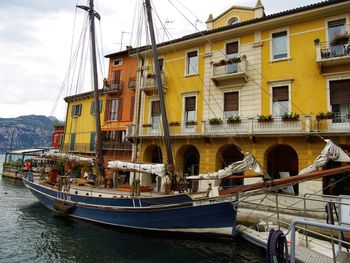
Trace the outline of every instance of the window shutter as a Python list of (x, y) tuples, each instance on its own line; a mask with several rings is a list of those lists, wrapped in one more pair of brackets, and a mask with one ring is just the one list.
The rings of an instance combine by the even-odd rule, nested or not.
[(160, 102), (158, 101), (153, 101), (152, 104), (151, 115), (154, 116), (159, 116), (160, 114)]
[(224, 111), (238, 111), (238, 105), (239, 107), (238, 100), (238, 92), (229, 92), (224, 94)]
[(197, 55), (197, 51), (195, 51), (187, 53), (187, 57), (189, 58), (198, 56)]
[(95, 108), (94, 105), (95, 107), (94, 102), (93, 100), (91, 103), (90, 109), (90, 113), (93, 114), (94, 114), (94, 110), (95, 112), (94, 108)]
[(332, 21), (328, 22), (328, 27), (336, 27), (345, 25), (346, 21), (345, 19), (339, 19), (341, 20)]
[(122, 118), (122, 113), (123, 103), (123, 99), (121, 98), (119, 98), (118, 103), (118, 120), (119, 122)]
[(341, 80), (337, 81), (331, 81), (330, 84), (330, 102), (332, 105), (337, 104), (350, 104), (350, 80)]
[(103, 112), (102, 111), (103, 101), (101, 100), (99, 100), (99, 113)]
[(196, 97), (194, 96), (190, 97), (186, 97), (185, 100), (185, 111), (195, 111), (196, 105)]
[(130, 110), (130, 119), (132, 122), (134, 115), (135, 100), (135, 96), (133, 96), (131, 97)]
[(109, 120), (110, 118), (110, 101), (108, 98), (106, 101), (105, 119), (105, 120)]
[(238, 42), (234, 42), (226, 44), (226, 54), (233, 54), (238, 53)]
[(74, 116), (75, 106), (76, 105), (72, 105), (71, 114), (71, 116)]
[(280, 87), (273, 87), (273, 101), (288, 101), (289, 99), (288, 90), (288, 86), (282, 86)]
[(275, 33), (272, 34), (273, 38), (275, 38), (287, 36), (287, 32), (285, 31), (281, 32)]
[(76, 115), (80, 116), (81, 114), (82, 108), (82, 104), (78, 104), (78, 114)]

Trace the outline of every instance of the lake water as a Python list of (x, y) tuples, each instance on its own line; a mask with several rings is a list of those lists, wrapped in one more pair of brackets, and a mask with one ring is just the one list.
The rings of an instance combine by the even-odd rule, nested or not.
[(265, 262), (265, 251), (255, 247), (241, 239), (226, 239), (177, 237), (166, 235), (153, 234), (146, 232), (139, 233), (135, 232), (131, 233), (117, 229), (75, 220), (56, 214), (48, 210), (39, 203), (23, 185), (21, 181), (0, 177), (0, 263), (15, 262), (119, 262), (148, 262), (152, 263), (165, 262), (197, 263), (202, 262)]

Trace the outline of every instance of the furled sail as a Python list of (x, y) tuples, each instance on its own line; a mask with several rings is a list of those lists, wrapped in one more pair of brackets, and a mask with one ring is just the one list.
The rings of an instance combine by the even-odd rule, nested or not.
[(165, 164), (152, 164), (136, 163), (132, 162), (116, 161), (109, 161), (108, 164), (108, 168), (134, 171), (146, 173), (154, 174), (160, 177), (161, 177), (165, 176), (166, 172), (166, 168)]
[(246, 154), (243, 160), (235, 162), (229, 165), (223, 169), (219, 170), (216, 172), (205, 174), (200, 174), (197, 176), (190, 176), (186, 178), (189, 179), (222, 179), (229, 176), (233, 174), (243, 173), (245, 171), (252, 171), (256, 173), (257, 175), (261, 175), (265, 178), (269, 178), (269, 176), (264, 170), (252, 154)]
[(69, 161), (73, 162), (89, 164), (93, 165), (94, 161), (94, 159), (93, 158), (76, 155), (72, 154), (55, 151), (50, 151), (43, 154), (43, 157), (54, 159), (62, 160), (65, 161)]
[(309, 173), (316, 171), (319, 167), (322, 167), (330, 160), (337, 162), (350, 162), (350, 157), (338, 146), (330, 140), (328, 139), (324, 139), (327, 143), (321, 153), (315, 160), (313, 164), (307, 167), (300, 171), (298, 175), (301, 175)]

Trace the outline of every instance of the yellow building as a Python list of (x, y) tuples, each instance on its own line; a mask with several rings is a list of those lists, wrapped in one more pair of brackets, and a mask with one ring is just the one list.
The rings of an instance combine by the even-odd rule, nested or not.
[[(81, 153), (88, 154), (94, 154), (95, 152), (96, 122), (95, 124), (95, 108), (93, 96), (93, 92), (86, 92), (64, 98), (68, 105), (67, 106), (66, 121), (65, 125), (64, 138), (63, 150), (67, 152)], [(99, 108), (101, 121), (102, 119), (103, 121), (105, 113), (106, 95), (100, 90)]]
[[(350, 114), (350, 63), (348, 42), (337, 43), (336, 35), (349, 31), (349, 19), (350, 1), (327, 1), (266, 16), (261, 1), (257, 1), (256, 6), (251, 8), (234, 6), (215, 18), (210, 15), (207, 24), (208, 30), (189, 35), (173, 41), (159, 44), (158, 47), (164, 83), (165, 96), (176, 169), (176, 173), (181, 176), (211, 172), (222, 168), (232, 162), (243, 158), (243, 152), (252, 152), (272, 177), (277, 178), (284, 174), (295, 175), (304, 167), (312, 163), (325, 145), (322, 138), (331, 138), (345, 149), (350, 151)], [(165, 149), (161, 141), (160, 114), (157, 93), (155, 89), (152, 58), (148, 49), (140, 48), (138, 73), (139, 85), (137, 89), (137, 99), (140, 103), (138, 110), (139, 114), (135, 121), (139, 129), (130, 130), (128, 134), (129, 138), (137, 138), (139, 143), (137, 150), (139, 161), (150, 161), (155, 162), (166, 161)], [(293, 189), (301, 194), (316, 190), (320, 190), (328, 184), (327, 179), (300, 186)], [(225, 188), (237, 184), (250, 183), (253, 179), (223, 181), (221, 186)], [(346, 181), (336, 191), (336, 193), (350, 193), (350, 182)], [(208, 182), (199, 185), (200, 189), (205, 190)], [(333, 119), (325, 119), (325, 116), (334, 115)]]

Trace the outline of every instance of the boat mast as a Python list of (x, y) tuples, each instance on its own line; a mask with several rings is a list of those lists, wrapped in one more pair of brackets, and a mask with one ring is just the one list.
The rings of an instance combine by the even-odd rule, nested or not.
[(156, 83), (158, 90), (159, 97), (162, 122), (164, 134), (164, 141), (167, 153), (168, 163), (172, 171), (174, 168), (174, 164), (170, 139), (169, 129), (166, 111), (165, 104), (164, 95), (161, 76), (159, 61), (158, 57), (156, 44), (154, 30), (150, 0), (145, 0), (146, 9), (147, 13), (147, 17), (149, 26), (150, 34), (152, 49), (154, 63), (154, 67), (156, 79)]
[(101, 138), (101, 127), (100, 123), (99, 100), (98, 82), (96, 50), (95, 32), (95, 28), (94, 17), (100, 19), (100, 15), (94, 10), (94, 4), (93, 0), (89, 0), (89, 7), (83, 6), (76, 6), (82, 9), (89, 13), (90, 25), (91, 45), (92, 51), (92, 64), (93, 74), (94, 96), (94, 110), (95, 114), (96, 136), (96, 158), (97, 172), (97, 176), (104, 176), (103, 161), (102, 147)]

